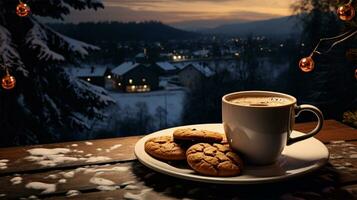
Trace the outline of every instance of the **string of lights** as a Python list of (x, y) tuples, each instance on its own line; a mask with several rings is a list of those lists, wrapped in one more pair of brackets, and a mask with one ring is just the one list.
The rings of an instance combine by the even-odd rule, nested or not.
[[(340, 35), (334, 37), (326, 38), (322, 38), (317, 44), (310, 55), (299, 60), (299, 68), (304, 72), (308, 72), (306, 73), (313, 71), (315, 67), (315, 63), (312, 57), (316, 54), (326, 54), (330, 52), (335, 46), (351, 38), (357, 34), (357, 29), (353, 30), (350, 30)], [(356, 12), (356, 11), (352, 4), (354, 0), (350, 0), (349, 2), (338, 7), (337, 11), (336, 12), (339, 19), (346, 22), (350, 21), (355, 18)], [(322, 42), (328, 42), (330, 41), (334, 41), (326, 51), (320, 51), (318, 50)], [(357, 80), (357, 69), (355, 69), (355, 77)]]

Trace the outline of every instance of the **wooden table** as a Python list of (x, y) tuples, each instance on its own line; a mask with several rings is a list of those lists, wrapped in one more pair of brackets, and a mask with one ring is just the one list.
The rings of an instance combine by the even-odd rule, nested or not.
[[(123, 199), (287, 199), (357, 199), (357, 130), (332, 120), (326, 120), (324, 127), (317, 137), (326, 144), (331, 153), (329, 164), (313, 173), (287, 181), (277, 183), (253, 185), (229, 185), (209, 184), (183, 180), (161, 174), (148, 169), (136, 160), (133, 149), (140, 136), (88, 141), (83, 141), (32, 146), (7, 148), (0, 149), (0, 199), (37, 199), (94, 199), (98, 200)], [(64, 154), (60, 155), (31, 156), (29, 152), (33, 154), (44, 151), (38, 148), (54, 149)], [(302, 131), (311, 129), (315, 123), (297, 124), (295, 128)]]

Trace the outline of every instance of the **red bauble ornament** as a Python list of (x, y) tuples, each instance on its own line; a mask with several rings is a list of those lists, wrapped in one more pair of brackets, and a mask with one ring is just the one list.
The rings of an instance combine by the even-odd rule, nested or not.
[(306, 57), (301, 59), (299, 63), (299, 68), (304, 72), (309, 72), (313, 71), (315, 64), (311, 56), (310, 57)]
[(337, 14), (340, 19), (344, 21), (348, 21), (352, 20), (355, 16), (356, 13), (354, 7), (350, 4), (346, 4), (341, 6), (337, 9)]
[(10, 75), (8, 71), (6, 71), (6, 75), (2, 78), (1, 84), (4, 89), (9, 90), (10, 90), (14, 88), (16, 84), (16, 80), (15, 77)]
[(29, 15), (31, 11), (30, 7), (26, 4), (22, 2), (21, 2), (17, 5), (16, 10), (16, 14), (21, 17), (25, 17)]
[(355, 77), (357, 81), (357, 69), (355, 69)]

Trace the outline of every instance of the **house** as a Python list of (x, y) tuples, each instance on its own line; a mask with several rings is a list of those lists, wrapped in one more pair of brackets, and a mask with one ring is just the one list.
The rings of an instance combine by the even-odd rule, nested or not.
[(194, 88), (199, 83), (206, 78), (210, 77), (214, 75), (214, 72), (207, 66), (201, 63), (197, 63), (194, 62), (190, 63), (186, 63), (186, 65), (181, 65), (181, 69), (178, 73), (178, 77), (182, 85), (189, 88)]
[(193, 53), (192, 53), (194, 57), (200, 58), (209, 57), (210, 51), (205, 49), (201, 50), (194, 51)]
[(166, 61), (164, 62), (157, 62), (155, 63), (161, 73), (159, 74), (162, 76), (166, 76), (175, 75), (179, 70), (179, 69), (175, 67), (172, 63)]
[(159, 75), (152, 65), (148, 64), (139, 63), (128, 61), (130, 62), (125, 62), (118, 66), (111, 71), (113, 80), (115, 84), (115, 89), (125, 92), (147, 92), (159, 89)]
[(160, 60), (170, 60), (173, 56), (175, 54), (171, 53), (160, 53), (159, 56)]
[(146, 51), (144, 48), (144, 52), (141, 52), (135, 55), (135, 61), (138, 62), (145, 62), (147, 59)]
[(104, 67), (100, 67), (90, 66), (92, 67), (76, 68), (69, 68), (68, 71), (71, 74), (76, 77), (86, 81), (90, 83), (98, 86), (105, 87), (106, 85), (107, 79), (109, 79), (111, 78), (110, 71), (108, 68)]

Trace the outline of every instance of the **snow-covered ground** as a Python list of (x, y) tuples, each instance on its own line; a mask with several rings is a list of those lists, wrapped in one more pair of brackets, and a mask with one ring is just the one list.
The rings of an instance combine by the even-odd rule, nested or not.
[(182, 122), (181, 115), (182, 117), (183, 108), (184, 104), (185, 94), (186, 93), (184, 89), (178, 89), (176, 90), (168, 90), (154, 91), (146, 93), (126, 93), (110, 92), (110, 95), (115, 99), (122, 110), (126, 108), (135, 108), (138, 103), (144, 103), (147, 105), (149, 114), (153, 116), (157, 113), (158, 106), (164, 109), (167, 111), (167, 124), (172, 125), (180, 124)]

